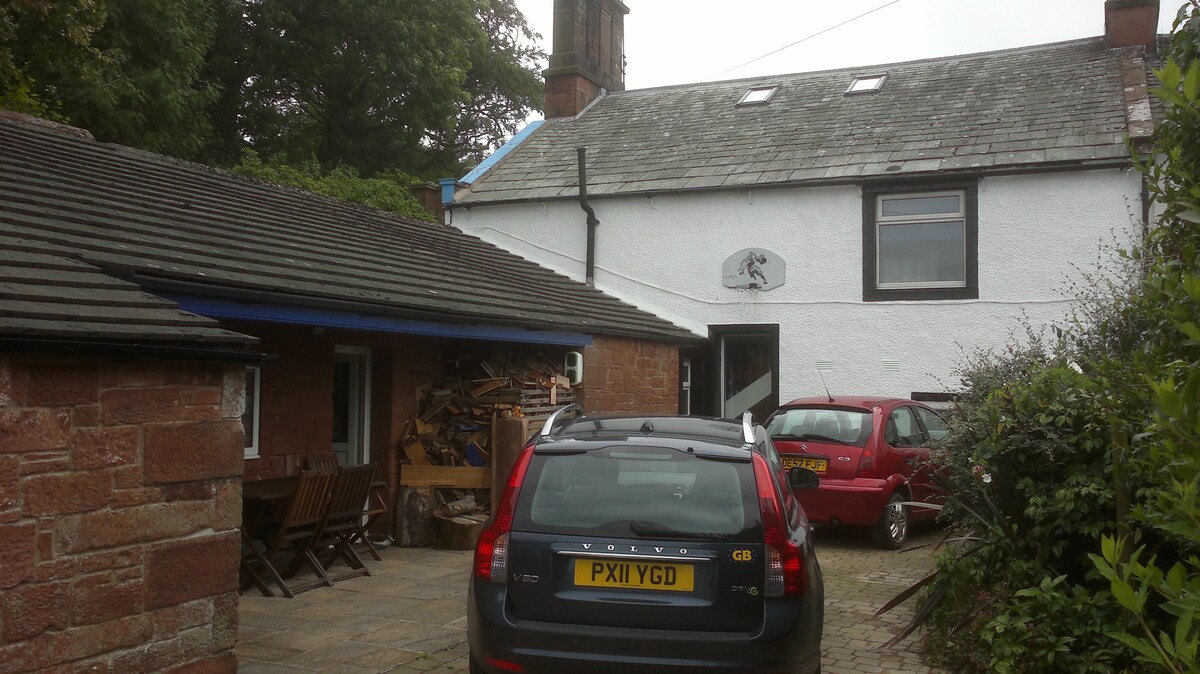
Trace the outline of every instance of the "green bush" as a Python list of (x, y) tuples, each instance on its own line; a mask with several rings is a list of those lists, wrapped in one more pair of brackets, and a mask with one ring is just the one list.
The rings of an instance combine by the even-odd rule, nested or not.
[(1061, 344), (1049, 345), (1035, 338), (1001, 354), (980, 354), (962, 372), (965, 388), (949, 432), (935, 454), (941, 481), (952, 495), (941, 517), (950, 524), (956, 544), (939, 559), (934, 608), (926, 637), (930, 655), (955, 672), (1109, 672), (1124, 670), (1134, 664), (1134, 655), (1107, 634), (1124, 623), (1118, 603), (1114, 601), (1084, 551), (1095, 549), (1102, 535), (1115, 532), (1111, 453), (1110, 392), (1084, 371)]
[(1145, 241), (1115, 258), (1116, 268), (1091, 280), (1099, 289), (1066, 325), (1056, 327), (1057, 340), (1044, 340), (1034, 328), (1023, 345), (1002, 353), (977, 356), (963, 367), (960, 407), (935, 458), (950, 500), (942, 515), (956, 541), (941, 558), (917, 616), (928, 616), (929, 653), (957, 672), (1197, 672), (1200, 628), (1200, 2), (1181, 9), (1164, 68), (1156, 73), (1167, 115), (1158, 128), (1153, 162), (1144, 166), (1150, 191), (1163, 213)]
[(325, 173), (315, 160), (290, 164), (285, 156), (277, 156), (265, 161), (252, 151), (246, 151), (241, 162), (233, 169), (234, 173), (276, 184), (298, 188), (351, 203), (364, 205), (411, 218), (433, 222), (434, 216), (425, 209), (409, 190), (419, 180), (397, 171), (383, 172), (372, 178), (362, 178), (353, 167), (341, 166)]

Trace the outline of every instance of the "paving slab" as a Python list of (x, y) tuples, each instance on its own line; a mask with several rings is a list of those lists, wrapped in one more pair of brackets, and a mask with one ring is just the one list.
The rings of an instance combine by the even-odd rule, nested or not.
[[(368, 561), (373, 576), (356, 578), (298, 595), (293, 599), (262, 596), (252, 590), (239, 598), (239, 672), (246, 674), (275, 674), (285, 672), (326, 672), (343, 674), (404, 673), (445, 674), (467, 672), (466, 591), (472, 552), (430, 549), (390, 547), (381, 550), (382, 562)], [(942, 538), (936, 527), (917, 528), (907, 549), (898, 552), (874, 549), (866, 533), (857, 529), (816, 529), (817, 556), (824, 576), (826, 597), (822, 668), (824, 674), (941, 674), (924, 662), (914, 637), (894, 649), (879, 649), (910, 619), (912, 606), (904, 606), (876, 619), (873, 613), (889, 599), (928, 573), (932, 566), (932, 547), (920, 547)]]

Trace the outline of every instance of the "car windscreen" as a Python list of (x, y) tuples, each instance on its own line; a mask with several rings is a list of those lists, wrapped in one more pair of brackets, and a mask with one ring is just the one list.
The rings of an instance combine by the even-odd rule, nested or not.
[(864, 446), (871, 433), (872, 417), (871, 411), (821, 408), (787, 408), (776, 412), (768, 421), (766, 428), (769, 435), (775, 440), (796, 440), (816, 442), (828, 442), (860, 447)]
[(528, 531), (628, 538), (754, 541), (759, 523), (753, 472), (751, 463), (709, 460), (678, 449), (620, 445), (574, 454), (535, 454), (523, 484), (514, 526)]

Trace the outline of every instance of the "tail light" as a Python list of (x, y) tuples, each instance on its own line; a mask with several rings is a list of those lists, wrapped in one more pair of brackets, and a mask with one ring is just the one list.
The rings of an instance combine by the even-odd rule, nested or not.
[(473, 570), (474, 576), (482, 579), (503, 582), (507, 577), (508, 551), (509, 535), (512, 528), (514, 512), (520, 489), (533, 453), (533, 445), (527, 445), (516, 460), (489, 526), (480, 533), (475, 548)]
[(876, 477), (876, 461), (875, 450), (869, 446), (865, 446), (860, 455), (857, 474), (858, 477)]
[(791, 543), (785, 512), (764, 456), (755, 453), (753, 459), (760, 511), (764, 533), (766, 572), (764, 595), (770, 597), (801, 594), (804, 589), (803, 566), (800, 550)]

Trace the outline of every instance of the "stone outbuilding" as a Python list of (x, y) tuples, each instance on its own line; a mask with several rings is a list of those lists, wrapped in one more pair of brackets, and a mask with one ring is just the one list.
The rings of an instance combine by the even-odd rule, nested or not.
[(506, 350), (561, 362), (568, 352), (583, 356), (583, 384), (572, 393), (589, 413), (676, 410), (679, 345), (697, 341), (687, 330), (445, 225), (403, 218), (156, 155), (96, 141), (85, 131), (0, 112), (0, 659), (6, 672), (69, 666), (74, 671), (234, 671), (242, 481), (296, 474), (310, 453), (333, 451), (345, 465), (375, 463), (390, 501), (399, 489), (403, 426), (417, 413), (418, 391), (469, 355)]

